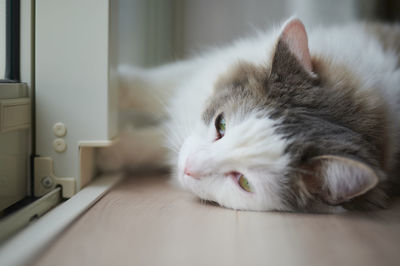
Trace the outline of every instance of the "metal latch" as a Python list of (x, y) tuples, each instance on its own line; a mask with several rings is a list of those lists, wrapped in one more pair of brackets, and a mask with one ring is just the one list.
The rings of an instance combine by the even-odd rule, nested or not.
[(62, 190), (62, 197), (67, 198), (72, 197), (75, 193), (75, 177), (59, 177), (55, 176), (53, 168), (53, 159), (50, 157), (38, 157), (34, 159), (34, 196), (39, 197), (44, 195), (52, 190), (57, 186), (61, 186)]

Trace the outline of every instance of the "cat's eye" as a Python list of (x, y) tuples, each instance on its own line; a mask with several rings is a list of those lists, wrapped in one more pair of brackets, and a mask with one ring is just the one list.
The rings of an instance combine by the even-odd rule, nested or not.
[(252, 192), (252, 189), (249, 182), (248, 183), (248, 179), (243, 176), (245, 175), (240, 174), (238, 178), (238, 183), (240, 187), (244, 190), (248, 192)]
[(217, 133), (217, 140), (221, 138), (225, 135), (226, 125), (225, 119), (222, 113), (218, 115), (215, 121), (215, 126)]

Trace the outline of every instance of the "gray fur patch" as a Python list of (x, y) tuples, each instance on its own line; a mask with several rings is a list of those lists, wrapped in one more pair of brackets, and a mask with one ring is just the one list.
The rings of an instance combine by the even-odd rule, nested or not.
[[(385, 106), (380, 97), (371, 93), (359, 93), (356, 89), (356, 83), (347, 70), (342, 67), (332, 66), (321, 58), (313, 58), (313, 66), (318, 78), (314, 77), (304, 70), (296, 58), (282, 41), (278, 41), (270, 70), (264, 66), (255, 66), (244, 62), (240, 62), (226, 73), (215, 85), (215, 92), (202, 116), (204, 121), (207, 125), (221, 112), (227, 113), (234, 112), (240, 106), (241, 110), (251, 112), (257, 109), (272, 119), (281, 121), (276, 130), (279, 134), (284, 136), (290, 143), (285, 152), (290, 155), (291, 163), (286, 173), (282, 178), (282, 182), (286, 184), (282, 189), (281, 194), (287, 205), (294, 210), (322, 210), (326, 205), (317, 194), (305, 190), (298, 182), (307, 172), (307, 165), (311, 158), (322, 155), (333, 155), (349, 157), (365, 163), (378, 172), (385, 169), (387, 160), (386, 156), (387, 116)], [(382, 184), (378, 187), (344, 205), (348, 208), (365, 208), (371, 205), (384, 205), (385, 193)], [(332, 80), (328, 78), (330, 70), (335, 70), (338, 76), (342, 72), (349, 76), (341, 77), (340, 86), (332, 84)]]

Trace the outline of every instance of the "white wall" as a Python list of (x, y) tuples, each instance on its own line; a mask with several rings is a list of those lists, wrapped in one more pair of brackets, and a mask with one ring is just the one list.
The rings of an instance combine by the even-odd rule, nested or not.
[[(108, 89), (109, 81), (109, 56), (108, 52), (109, 44), (109, 0), (41, 0), (36, 2), (36, 100), (37, 153), (41, 156), (51, 156), (54, 160), (55, 176), (79, 177), (79, 156), (78, 142), (88, 140), (107, 140), (113, 137), (114, 130), (110, 129), (110, 98)], [(51, 129), (56, 122), (63, 122), (67, 128), (67, 135), (63, 138), (67, 144), (67, 150), (63, 153), (57, 153), (52, 146), (53, 141), (56, 137)]]

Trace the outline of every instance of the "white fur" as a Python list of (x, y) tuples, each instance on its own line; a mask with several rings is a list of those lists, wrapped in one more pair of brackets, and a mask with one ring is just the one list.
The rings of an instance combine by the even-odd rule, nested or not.
[[(177, 177), (182, 185), (204, 199), (215, 201), (224, 206), (236, 209), (264, 210), (269, 209), (284, 209), (284, 205), (281, 201), (278, 194), (280, 185), (279, 180), (283, 170), (286, 169), (289, 159), (283, 154), (286, 144), (278, 135), (274, 134), (274, 126), (275, 122), (267, 118), (258, 118), (255, 112), (242, 117), (238, 116), (226, 117), (226, 133), (224, 137), (215, 142), (216, 132), (213, 122), (209, 127), (199, 122), (190, 136), (186, 138), (179, 153)], [(253, 193), (249, 193), (240, 188), (234, 180), (226, 174), (233, 171), (239, 172), (247, 178), (253, 189)], [(184, 168), (188, 159), (192, 162), (190, 169), (198, 174), (201, 178), (194, 178), (184, 174)]]
[[(260, 33), (255, 37), (240, 40), (227, 47), (210, 51), (194, 59), (152, 69), (144, 72), (126, 68), (121, 72), (123, 80), (128, 80), (128, 84), (134, 95), (146, 93), (156, 94), (167, 100), (162, 105), (171, 119), (164, 123), (166, 134), (166, 144), (172, 152), (170, 158), (175, 166), (175, 176), (182, 186), (192, 191), (202, 198), (215, 201), (224, 206), (236, 209), (267, 210), (284, 210), (285, 206), (279, 197), (279, 176), (283, 174), (289, 161), (282, 153), (287, 144), (277, 135), (273, 133), (274, 121), (264, 118), (261, 123), (254, 113), (243, 116), (226, 117), (226, 136), (214, 143), (216, 131), (213, 123), (206, 127), (200, 120), (207, 99), (212, 93), (214, 84), (219, 76), (228, 70), (231, 65), (242, 60), (258, 65), (270, 66), (275, 44), (280, 33), (280, 28), (268, 32)], [(381, 46), (375, 38), (367, 34), (362, 23), (334, 28), (320, 28), (308, 31), (310, 52), (312, 56), (317, 55), (330, 59), (332, 63), (347, 66), (360, 81), (360, 90), (379, 89), (388, 105), (395, 127), (399, 128), (399, 118), (395, 114), (400, 108), (393, 99), (399, 99), (400, 89), (400, 71), (396, 69), (396, 58), (393, 52), (384, 52)], [(245, 175), (254, 189), (253, 193), (244, 192), (231, 178), (227, 178), (225, 174), (231, 171), (238, 171)], [(195, 169), (201, 174), (201, 178), (195, 179), (184, 174), (185, 164), (189, 157)], [(392, 137), (392, 147), (398, 147), (398, 138)], [(146, 105), (146, 109), (159, 110), (159, 106)], [(398, 149), (394, 148), (393, 153)]]

